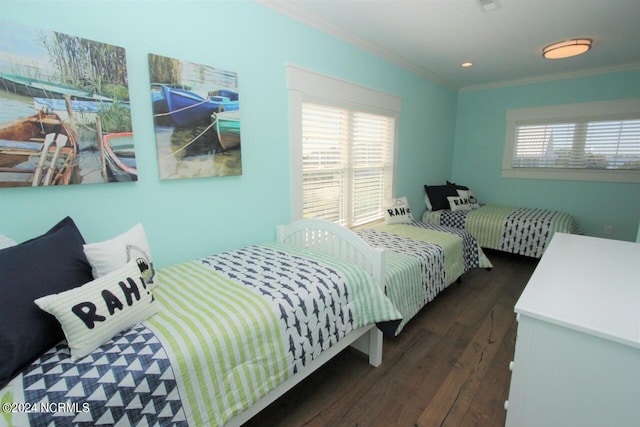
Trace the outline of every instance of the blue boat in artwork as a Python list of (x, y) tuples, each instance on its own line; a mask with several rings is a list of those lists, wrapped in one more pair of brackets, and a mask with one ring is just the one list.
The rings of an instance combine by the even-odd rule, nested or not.
[(212, 114), (224, 111), (234, 111), (239, 109), (238, 93), (227, 90), (221, 90), (207, 96), (206, 98), (194, 92), (188, 90), (172, 87), (162, 84), (152, 84), (152, 99), (155, 117), (170, 116), (174, 124), (178, 127), (182, 127), (209, 122)]

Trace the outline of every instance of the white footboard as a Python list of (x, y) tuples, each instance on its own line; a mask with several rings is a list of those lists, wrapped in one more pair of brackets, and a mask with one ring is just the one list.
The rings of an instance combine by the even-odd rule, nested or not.
[(277, 227), (277, 241), (319, 251), (359, 266), (370, 273), (383, 290), (385, 289), (384, 278), (384, 261), (385, 253), (383, 249), (373, 248), (356, 234), (344, 227), (329, 221), (317, 219), (308, 219), (294, 222), (289, 225)]

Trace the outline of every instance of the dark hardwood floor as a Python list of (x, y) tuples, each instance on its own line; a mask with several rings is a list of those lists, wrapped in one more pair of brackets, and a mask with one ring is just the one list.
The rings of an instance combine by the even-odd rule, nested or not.
[(508, 365), (513, 358), (516, 332), (514, 306), (538, 262), (534, 259), (487, 251), (488, 256), (494, 265), (493, 271), (475, 270), (466, 274), (461, 283), (454, 283), (423, 309), (394, 340), (385, 338), (382, 366), (375, 368), (368, 365), (366, 357), (355, 350), (347, 349), (250, 421), (247, 426), (488, 426), (504, 426), (506, 414), (503, 405), (508, 395), (510, 376)]

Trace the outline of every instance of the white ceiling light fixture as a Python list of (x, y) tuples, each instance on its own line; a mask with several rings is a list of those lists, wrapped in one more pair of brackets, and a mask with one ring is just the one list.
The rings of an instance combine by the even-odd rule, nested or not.
[(561, 59), (576, 56), (584, 53), (590, 50), (593, 41), (591, 39), (583, 38), (573, 39), (555, 43), (547, 46), (543, 48), (543, 57), (547, 59)]
[(465, 62), (461, 64), (461, 67), (467, 68), (473, 66), (473, 63), (471, 62)]

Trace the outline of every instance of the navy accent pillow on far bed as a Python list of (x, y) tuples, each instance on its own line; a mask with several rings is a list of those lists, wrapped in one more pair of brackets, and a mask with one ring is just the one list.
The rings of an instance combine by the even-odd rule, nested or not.
[(450, 209), (450, 206), (447, 197), (452, 196), (458, 196), (458, 194), (455, 185), (425, 185), (424, 187), (428, 198), (431, 205), (431, 210), (436, 211), (446, 209)]
[(6, 384), (35, 358), (64, 338), (63, 332), (56, 318), (39, 309), (33, 301), (37, 298), (71, 289), (93, 280), (91, 268), (83, 252), (84, 239), (71, 218), (66, 217), (45, 234), (18, 245), (0, 250), (0, 388)]

